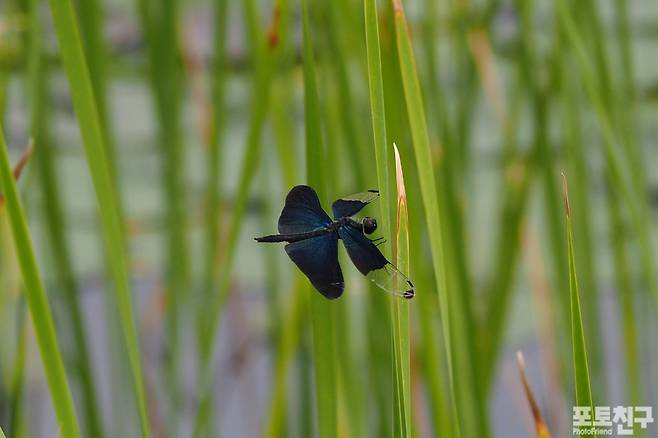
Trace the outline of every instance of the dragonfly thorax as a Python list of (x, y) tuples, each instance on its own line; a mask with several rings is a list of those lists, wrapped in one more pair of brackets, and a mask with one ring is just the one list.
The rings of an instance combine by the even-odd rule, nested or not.
[(375, 218), (365, 216), (361, 221), (354, 220), (353, 218), (347, 216), (339, 219), (335, 221), (327, 227), (333, 231), (335, 231), (342, 226), (346, 225), (351, 227), (357, 229), (361, 230), (364, 234), (372, 234), (377, 228), (377, 223)]

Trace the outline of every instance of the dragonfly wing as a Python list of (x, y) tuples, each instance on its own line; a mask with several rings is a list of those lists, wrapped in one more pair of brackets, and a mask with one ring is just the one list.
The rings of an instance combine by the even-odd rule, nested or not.
[(374, 244), (361, 231), (347, 225), (342, 227), (338, 231), (350, 258), (359, 271), (383, 290), (394, 295), (406, 298), (412, 298), (415, 293), (414, 287), (410, 280), (392, 264), (388, 261)]
[(338, 238), (335, 232), (331, 232), (326, 234), (288, 244), (285, 247), (286, 252), (291, 259), (308, 278), (316, 289), (328, 299), (335, 299), (341, 296), (344, 289), (344, 281), (337, 255), (337, 242)]
[(278, 222), (278, 229), (280, 234), (290, 234), (301, 233), (311, 231), (325, 226), (332, 222), (331, 219), (322, 208), (316, 192), (311, 187), (303, 185), (299, 185), (292, 188), (286, 197), (286, 201)]
[(379, 197), (379, 191), (375, 190), (369, 190), (369, 191), (353, 194), (336, 200), (332, 205), (332, 211), (335, 219), (353, 215), (357, 213), (366, 206), (366, 205), (375, 200)]

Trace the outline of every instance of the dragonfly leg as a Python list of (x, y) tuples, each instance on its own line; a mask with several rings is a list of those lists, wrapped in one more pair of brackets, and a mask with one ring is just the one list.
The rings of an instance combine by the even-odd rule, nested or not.
[(385, 238), (381, 237), (380, 238), (372, 239), (371, 240), (372, 243), (376, 245), (374, 246), (378, 246), (384, 243), (386, 243), (387, 240)]

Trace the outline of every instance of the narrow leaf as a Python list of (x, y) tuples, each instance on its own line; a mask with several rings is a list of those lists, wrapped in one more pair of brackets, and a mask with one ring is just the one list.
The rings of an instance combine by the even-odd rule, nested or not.
[(573, 352), (575, 389), (576, 391), (576, 405), (582, 407), (590, 407), (593, 413), (593, 407), (589, 374), (585, 339), (582, 320), (577, 277), (576, 272), (572, 227), (567, 182), (566, 177), (562, 173), (564, 203), (566, 215), (569, 271), (570, 298), (571, 308), (571, 329)]
[(39, 271), (24, 212), (15, 182), (14, 174), (11, 169), (7, 147), (0, 126), (0, 184), (5, 194), (8, 214), (20, 267), (22, 272), (26, 298), (28, 303), (43, 364), (44, 371), (57, 417), (62, 427), (64, 436), (76, 438), (81, 436), (70, 389), (67, 379), (61, 354), (57, 341), (54, 322)]

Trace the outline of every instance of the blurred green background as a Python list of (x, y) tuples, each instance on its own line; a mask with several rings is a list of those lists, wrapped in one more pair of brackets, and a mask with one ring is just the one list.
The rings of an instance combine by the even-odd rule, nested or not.
[[(516, 350), (524, 352), (530, 383), (552, 436), (570, 436), (574, 388), (574, 323), (561, 174), (568, 178), (582, 319), (593, 405), (657, 405), (658, 391), (657, 303), (658, 109), (658, 10), (648, 1), (596, 0), (409, 0), (403, 2), (406, 22), (396, 15), (395, 1), (306, 0), (308, 27), (303, 33), (303, 6), (299, 1), (81, 0), (73, 3), (80, 40), (64, 17), (71, 0), (2, 0), (0, 7), (0, 121), (13, 166), (32, 138), (35, 149), (17, 183), (83, 436), (341, 436), (467, 436), (518, 437), (535, 435), (535, 425), (517, 373)], [(339, 301), (325, 301), (298, 272), (279, 245), (257, 245), (252, 237), (273, 233), (287, 192), (293, 185), (318, 182), (324, 207), (343, 195), (379, 187), (384, 197), (364, 211), (375, 218), (388, 211), (384, 253), (395, 263), (408, 263), (417, 298), (401, 304), (367, 283), (339, 250), (347, 288)], [(54, 364), (39, 351), (25, 288), (8, 217), (9, 201), (0, 208), (0, 426), (9, 438), (68, 436), (51, 402), (59, 392), (48, 385), (43, 371)], [(365, 35), (374, 29), (363, 9), (376, 6), (381, 56), (386, 142), (373, 135), (373, 114), (378, 112), (368, 88), (377, 86)], [(399, 146), (409, 210), (409, 258), (394, 253), (396, 225), (393, 141)], [(417, 75), (423, 104), (412, 103), (406, 67)], [(75, 55), (60, 57), (61, 46), (74, 50), (77, 42), (86, 55), (76, 71)], [(430, 186), (434, 189), (440, 223), (431, 220)], [(421, 132), (428, 134), (431, 163), (423, 160)], [(409, 35), (416, 63), (404, 53), (405, 35)], [(388, 184), (380, 188), (377, 170), (388, 169)], [(132, 296), (132, 309), (124, 302), (119, 284)], [(141, 363), (136, 366), (130, 345), (138, 345)], [(639, 436), (658, 436), (658, 427), (651, 426)], [(84, 127), (97, 134), (80, 138)], [(432, 261), (441, 252), (441, 271)]]

